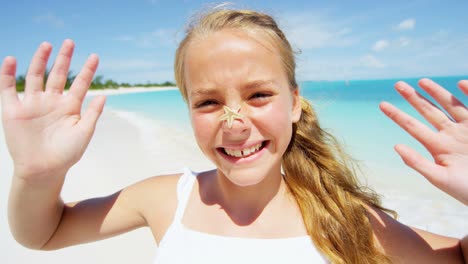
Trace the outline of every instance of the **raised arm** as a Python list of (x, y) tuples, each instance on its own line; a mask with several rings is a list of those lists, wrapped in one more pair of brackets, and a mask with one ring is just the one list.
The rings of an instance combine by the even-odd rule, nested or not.
[[(435, 186), (468, 206), (468, 110), (463, 103), (438, 84), (428, 79), (419, 80), (419, 85), (444, 108), (448, 115), (404, 82), (396, 83), (396, 90), (437, 130), (434, 131), (412, 117), (390, 104), (385, 102), (380, 105), (382, 111), (395, 122), (423, 145), (433, 157), (433, 161), (427, 159), (412, 149), (404, 145), (396, 145), (395, 149), (407, 165), (420, 173)], [(468, 80), (459, 81), (459, 88), (468, 96)]]
[(8, 214), (10, 228), (15, 239), (24, 246), (35, 249), (50, 250), (103, 239), (123, 233), (144, 226), (150, 226), (156, 241), (160, 240), (171, 222), (176, 205), (176, 187), (179, 176), (153, 177), (134, 184), (108, 196), (70, 203), (65, 203), (61, 200), (60, 195), (67, 171), (81, 158), (94, 132), (97, 121), (104, 107), (105, 97), (98, 97), (92, 100), (85, 112), (81, 113), (84, 98), (95, 73), (98, 63), (98, 57), (91, 54), (66, 95), (63, 92), (75, 43), (70, 40), (65, 40), (43, 89), (44, 73), (51, 50), (51, 44), (42, 43), (33, 57), (27, 74), (24, 98), (20, 101), (16, 92), (15, 82), (16, 60), (12, 57), (5, 58), (0, 70), (0, 89), (3, 123), (7, 145), (14, 164), (14, 173), (9, 197)]
[(23, 100), (19, 100), (16, 90), (16, 60), (12, 57), (5, 57), (0, 70), (0, 87), (3, 125), (8, 148), (14, 164), (14, 172), (9, 199), (8, 213), (11, 230), (15, 238), (25, 246), (33, 248), (40, 248), (44, 246), (55, 231), (61, 219), (64, 205), (60, 198), (60, 192), (64, 181), (65, 175), (71, 166), (81, 158), (93, 134), (97, 120), (103, 109), (105, 97), (97, 97), (89, 105), (88, 109), (82, 114), (81, 109), (84, 97), (92, 80), (98, 64), (98, 56), (92, 55), (88, 58), (84, 66), (72, 85), (68, 94), (64, 96), (63, 92), (75, 43), (70, 40), (65, 40), (61, 48), (44, 88), (44, 75), (46, 67), (52, 48), (49, 43), (42, 43), (33, 57), (26, 78), (26, 86)]
[[(401, 157), (405, 164), (417, 171), (435, 186), (468, 206), (468, 110), (462, 102), (441, 86), (429, 79), (423, 79), (419, 81), (419, 86), (423, 89), (445, 110), (447, 115), (440, 109), (420, 94), (407, 83), (399, 82), (395, 85), (397, 91), (434, 127), (435, 131), (387, 102), (381, 103), (380, 108), (384, 113), (423, 145), (433, 157), (433, 161), (427, 159), (409, 147), (401, 144), (395, 146), (395, 150)], [(436, 235), (420, 230), (407, 228), (399, 224), (394, 224), (395, 228), (388, 228), (389, 232), (382, 232), (383, 241), (393, 241), (385, 237), (393, 237), (396, 242), (390, 244), (389, 248), (395, 248), (404, 251), (403, 245), (410, 233), (419, 238), (420, 243), (413, 243), (413, 248), (417, 245), (421, 248), (427, 247), (432, 255), (437, 251), (446, 255), (447, 259), (454, 257), (468, 263), (468, 236), (460, 240), (455, 240)], [(463, 80), (457, 84), (466, 96), (468, 94), (468, 80)], [(432, 261), (438, 263), (434, 255)], [(447, 260), (443, 263), (453, 263)], [(413, 257), (413, 261), (417, 258)]]

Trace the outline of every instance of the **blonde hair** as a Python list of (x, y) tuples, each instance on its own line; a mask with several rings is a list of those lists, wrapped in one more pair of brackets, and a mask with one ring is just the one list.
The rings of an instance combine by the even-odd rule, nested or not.
[(290, 45), (282, 31), (278, 27), (275, 21), (268, 16), (253, 11), (245, 10), (234, 10), (214, 9), (214, 11), (197, 17), (188, 25), (185, 38), (181, 42), (176, 52), (175, 63), (174, 67), (176, 83), (185, 101), (187, 101), (187, 92), (184, 73), (186, 49), (193, 40), (223, 29), (231, 29), (242, 30), (254, 38), (258, 39), (258, 34), (267, 39), (267, 43), (273, 44), (273, 49), (278, 50), (291, 86), (297, 88), (297, 83), (295, 77), (295, 61), (294, 54)]
[[(368, 216), (367, 207), (371, 206), (382, 210), (389, 211), (381, 207), (378, 196), (374, 193), (359, 186), (352, 160), (346, 155), (332, 135), (328, 133), (320, 127), (317, 117), (310, 103), (301, 97), (302, 113), (300, 120), (293, 124), (293, 136), (283, 157), (283, 167), (285, 174), (285, 180), (301, 211), (307, 232), (316, 246), (333, 263), (383, 263), (390, 262), (388, 258), (377, 246)], [(182, 95), (188, 101), (184, 73), (184, 59), (187, 48), (193, 40), (224, 29), (244, 30), (247, 34), (254, 33), (260, 33), (279, 53), (292, 90), (298, 87), (295, 77), (295, 56), (290, 44), (285, 36), (271, 16), (253, 11), (240, 10), (215, 9), (190, 23), (185, 36), (177, 49), (175, 61), (175, 78)]]

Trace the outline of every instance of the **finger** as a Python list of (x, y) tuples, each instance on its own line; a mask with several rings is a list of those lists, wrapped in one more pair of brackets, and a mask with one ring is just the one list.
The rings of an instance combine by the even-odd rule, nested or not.
[(461, 80), (458, 84), (459, 87), (465, 95), (468, 95), (468, 80)]
[(18, 98), (16, 90), (16, 59), (10, 56), (5, 58), (0, 69), (0, 91), (2, 108), (4, 109), (18, 102)]
[(452, 116), (454, 120), (458, 122), (468, 119), (468, 111), (464, 104), (455, 97), (448, 91), (438, 84), (433, 81), (429, 79), (421, 79), (418, 83), (421, 88), (423, 89), (432, 97)]
[(406, 165), (420, 173), (422, 175), (430, 182), (437, 187), (443, 190), (446, 190), (448, 185), (447, 182), (447, 177), (444, 168), (431, 161), (428, 160), (414, 150), (404, 145), (398, 145), (394, 147), (396, 151), (400, 156)]
[(405, 113), (389, 103), (385, 102), (380, 103), (380, 108), (385, 115), (386, 115), (418, 141), (428, 149), (429, 151), (434, 150), (439, 147), (438, 139), (436, 133), (416, 119)]
[(39, 92), (42, 92), (43, 88), (45, 70), (47, 65), (48, 59), (52, 50), (51, 44), (45, 42), (40, 45), (38, 49), (34, 55), (30, 64), (26, 77), (25, 96)]
[(70, 88), (70, 95), (73, 96), (79, 100), (82, 101), (85, 96), (88, 89), (92, 81), (98, 65), (99, 59), (97, 55), (93, 54), (90, 55), (85, 64), (78, 75), (77, 75)]
[(445, 125), (453, 123), (451, 119), (447, 117), (445, 113), (432, 103), (425, 98), (409, 85), (407, 83), (400, 81), (395, 84), (396, 89), (402, 96), (406, 100), (431, 124), (438, 130), (441, 130)]
[(63, 43), (56, 60), (49, 75), (46, 85), (46, 91), (56, 93), (62, 93), (67, 80), (69, 68), (74, 48), (74, 43), (71, 39), (67, 39)]
[(93, 99), (88, 106), (80, 122), (80, 124), (83, 128), (85, 131), (89, 131), (91, 135), (94, 132), (97, 121), (99, 118), (103, 110), (105, 104), (106, 98), (105, 96), (98, 96), (94, 98)]

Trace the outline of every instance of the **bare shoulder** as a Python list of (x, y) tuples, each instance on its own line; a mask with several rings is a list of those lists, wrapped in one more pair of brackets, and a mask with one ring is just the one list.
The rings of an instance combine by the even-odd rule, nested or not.
[(176, 198), (176, 193), (177, 185), (179, 178), (183, 174), (179, 173), (177, 174), (163, 175), (150, 177), (127, 187), (122, 191), (132, 195), (132, 199), (141, 199), (141, 203), (143, 206), (150, 205), (147, 203), (152, 203), (158, 200), (166, 200), (172, 197)]
[(381, 210), (372, 207), (368, 207), (369, 217), (377, 242), (387, 255), (390, 256), (395, 263), (463, 263), (463, 256), (461, 252), (459, 239), (439, 235), (404, 225)]
[(139, 207), (137, 210), (150, 228), (156, 240), (159, 241), (172, 221), (177, 205), (177, 185), (182, 173), (165, 175), (151, 177), (136, 183), (124, 189), (122, 193), (131, 200), (132, 203)]

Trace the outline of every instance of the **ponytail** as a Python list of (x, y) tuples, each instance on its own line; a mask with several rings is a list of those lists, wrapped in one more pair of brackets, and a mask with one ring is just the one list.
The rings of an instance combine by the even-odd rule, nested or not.
[(302, 114), (300, 120), (293, 124), (293, 134), (292, 139), (283, 158), (283, 169), (285, 173), (285, 180), (301, 211), (308, 234), (318, 248), (333, 263), (390, 263), (388, 257), (378, 248), (373, 236), (373, 230), (369, 221), (366, 207), (370, 206), (384, 210), (380, 205), (379, 197), (371, 191), (359, 186), (351, 158), (346, 155), (334, 137), (320, 127), (316, 114), (309, 102), (301, 97)]

